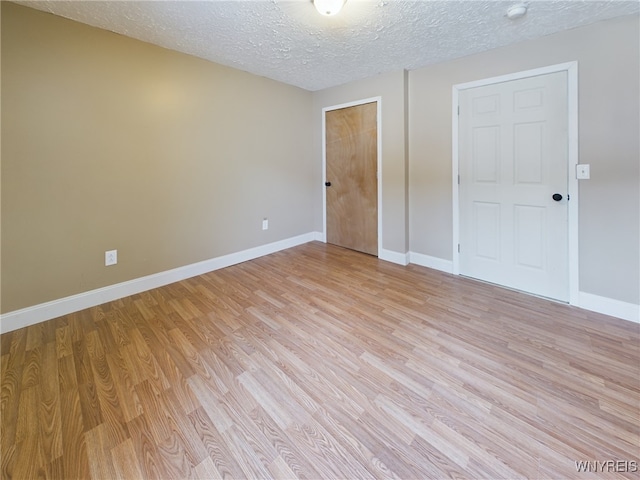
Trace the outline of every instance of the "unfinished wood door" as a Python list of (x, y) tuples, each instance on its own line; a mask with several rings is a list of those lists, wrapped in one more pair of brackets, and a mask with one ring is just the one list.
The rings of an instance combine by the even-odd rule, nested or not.
[(326, 218), (327, 242), (333, 244), (373, 255), (378, 255), (377, 154), (377, 103), (373, 102), (360, 105), (327, 111), (325, 115), (326, 149)]

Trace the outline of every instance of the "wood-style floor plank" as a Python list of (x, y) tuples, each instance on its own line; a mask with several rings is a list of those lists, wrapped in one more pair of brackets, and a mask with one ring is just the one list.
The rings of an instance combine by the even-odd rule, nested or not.
[[(344, 478), (412, 479), (439, 478), (638, 478), (640, 463), (640, 325), (413, 265), (403, 267), (330, 245), (311, 243), (2, 335), (0, 346), (1, 478), (115, 479)], [(588, 462), (586, 472), (578, 472), (577, 462)]]

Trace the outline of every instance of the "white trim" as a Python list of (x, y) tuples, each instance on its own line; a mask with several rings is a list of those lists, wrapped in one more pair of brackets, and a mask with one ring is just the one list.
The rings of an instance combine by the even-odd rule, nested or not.
[(474, 88), (521, 79), (564, 71), (568, 71), (573, 69), (577, 69), (577, 60), (569, 62), (542, 67), (524, 71), (516, 72), (499, 76), (482, 79), (465, 83), (454, 85), (454, 89), (462, 90)]
[[(323, 242), (324, 240), (323, 232), (321, 232), (315, 231), (317, 232), (312, 232), (309, 234), (306, 235), (310, 235), (311, 239), (310, 241), (314, 241)], [(302, 243), (306, 243), (308, 242), (304, 242)]]
[(452, 230), (453, 242), (452, 273), (456, 275), (460, 275), (459, 264), (459, 255), (458, 246), (460, 241), (459, 224), (459, 185), (458, 181), (459, 175), (459, 93), (461, 89), (455, 84), (452, 88), (452, 196), (452, 214), (453, 226)]
[(32, 325), (121, 298), (213, 271), (260, 257), (322, 238), (321, 232), (311, 232), (309, 233), (234, 253), (139, 278), (78, 294), (0, 315), (0, 333), (4, 333)]
[(409, 257), (409, 253), (402, 253), (384, 249), (380, 249), (378, 257), (379, 259), (401, 265), (405, 266), (410, 263)]
[[(323, 232), (310, 232), (310, 233), (189, 265), (78, 294), (0, 315), (0, 333), (5, 333), (128, 296), (247, 261), (282, 250), (313, 241), (323, 241)], [(620, 301), (583, 292), (578, 292), (576, 306), (584, 309), (634, 322), (640, 323), (640, 305)], [(452, 261), (413, 252), (404, 254), (383, 249), (380, 259), (402, 265), (411, 263), (452, 274), (453, 266)]]
[[(578, 292), (576, 295), (576, 301), (571, 303), (574, 306), (587, 310), (633, 322), (640, 323), (640, 305), (625, 302), (584, 292)], [(447, 273), (453, 273), (453, 263), (452, 261), (413, 252), (409, 252), (409, 259), (410, 263), (438, 270)]]
[(576, 166), (579, 162), (579, 142), (578, 117), (579, 113), (578, 86), (578, 62), (571, 62), (566, 65), (567, 76), (568, 124), (568, 192), (570, 199), (568, 206), (568, 245), (569, 279), (569, 302), (572, 306), (577, 304), (579, 291), (579, 214), (579, 191), (576, 173)]
[(409, 252), (410, 263), (441, 271), (447, 273), (452, 274), (454, 266), (452, 261), (414, 252)]
[(640, 323), (640, 305), (625, 302), (584, 292), (578, 292), (578, 299), (576, 306), (584, 309), (638, 323)]
[(453, 243), (452, 247), (453, 255), (453, 274), (460, 275), (458, 245), (460, 240), (459, 233), (459, 187), (458, 183), (459, 163), (459, 152), (458, 148), (459, 134), (459, 121), (458, 112), (460, 91), (483, 86), (515, 80), (565, 71), (567, 72), (568, 128), (568, 193), (571, 199), (568, 203), (568, 247), (569, 303), (573, 305), (579, 305), (579, 195), (578, 182), (575, 174), (576, 166), (579, 162), (578, 111), (578, 63), (574, 61), (495, 77), (454, 85), (452, 89), (452, 145)]
[(327, 180), (326, 171), (326, 111), (327, 111), (324, 107), (322, 110), (322, 130), (321, 134), (322, 138), (321, 140), (322, 146), (322, 197), (323, 219), (322, 230), (323, 242), (326, 243), (327, 241), (327, 230), (326, 225), (327, 221), (326, 206), (326, 184)]
[(380, 259), (383, 254), (382, 239), (382, 160), (382, 97), (379, 96), (322, 108), (322, 182), (323, 194), (322, 198), (323, 210), (323, 240), (326, 244), (326, 220), (326, 189), (325, 184), (327, 180), (326, 175), (326, 112), (365, 104), (375, 102), (377, 103), (377, 190), (378, 231), (377, 233), (378, 239), (378, 256)]

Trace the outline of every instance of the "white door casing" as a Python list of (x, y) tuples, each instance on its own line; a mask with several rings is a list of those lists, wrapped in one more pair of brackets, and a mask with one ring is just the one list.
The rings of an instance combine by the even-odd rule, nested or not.
[[(459, 90), (458, 145), (458, 204), (459, 226), (458, 235), (459, 253), (454, 251), (454, 268), (457, 259), (457, 273), (562, 301), (570, 301), (569, 220), (569, 183), (570, 129), (567, 87), (567, 69), (555, 72), (522, 77)], [(559, 202), (553, 199), (554, 193), (563, 196)]]

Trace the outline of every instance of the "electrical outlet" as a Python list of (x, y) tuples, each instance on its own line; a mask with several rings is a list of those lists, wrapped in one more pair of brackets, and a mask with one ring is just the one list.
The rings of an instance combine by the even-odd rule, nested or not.
[(109, 266), (117, 264), (117, 250), (111, 250), (105, 252), (105, 266)]
[(262, 222), (262, 230), (268, 230), (268, 219), (266, 218), (264, 218)]

